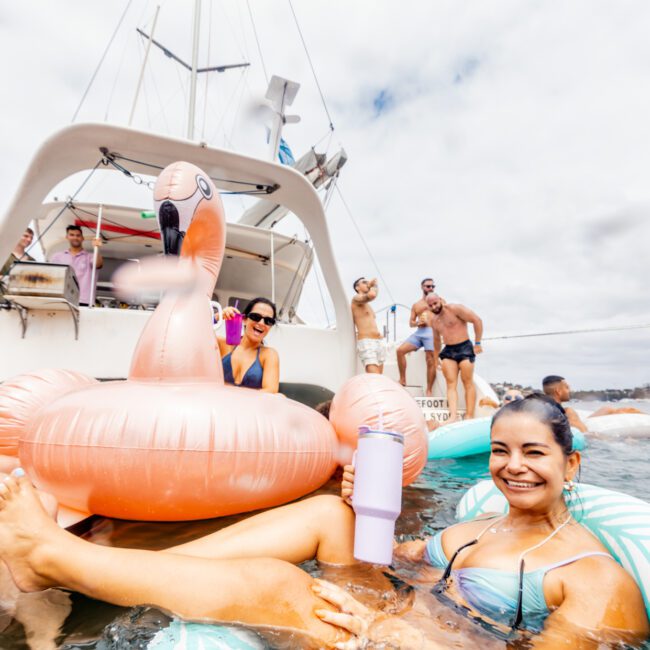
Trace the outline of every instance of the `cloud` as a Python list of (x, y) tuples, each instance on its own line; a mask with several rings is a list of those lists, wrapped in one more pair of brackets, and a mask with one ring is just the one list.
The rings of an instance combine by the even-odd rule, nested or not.
[[(650, 45), (647, 33), (650, 5), (642, 0), (616, 4), (600, 0), (477, 3), (466, 0), (383, 2), (332, 0), (326, 4), (294, 5), (336, 131), (329, 138), (327, 116), (288, 5), (250, 2), (266, 70), (303, 83), (292, 109), (303, 121), (285, 128), (285, 138), (297, 156), (314, 144), (346, 147), (349, 157), (339, 185), (389, 286), (381, 288), (378, 307), (393, 300), (410, 305), (418, 296), (420, 278), (433, 274), (443, 295), (472, 307), (484, 317), (487, 335), (650, 322), (646, 284), (649, 274), (650, 186), (646, 180), (650, 162), (650, 90), (646, 82)], [(9, 198), (33, 150), (52, 131), (68, 123), (124, 7), (78, 1), (14, 3), (1, 8), (0, 53), (14, 64), (5, 70), (3, 157), (0, 163), (0, 189)], [(650, 381), (650, 330), (492, 342), (478, 367), (490, 379), (532, 380), (554, 370), (571, 378), (575, 387), (625, 386)], [(203, 101), (205, 78), (199, 85), (197, 124), (209, 142), (265, 157), (264, 131), (241, 118), (241, 107), (259, 102), (267, 84), (245, 3), (229, 0), (215, 4), (211, 30), (204, 2), (202, 56), (212, 62), (251, 61), (250, 70), (210, 76), (207, 102)], [(134, 27), (151, 28), (153, 7), (135, 2), (81, 109), (81, 119), (127, 121), (144, 52)], [(188, 77), (159, 52), (152, 52), (134, 124), (184, 136), (188, 98)], [(356, 276), (377, 274), (338, 196), (333, 196), (328, 219), (346, 287)], [(156, 29), (157, 38), (184, 58), (189, 58), (192, 15), (180, 1), (164, 5)], [(317, 293), (304, 301), (306, 317), (325, 322)], [(298, 225), (288, 220), (283, 228), (302, 235)]]

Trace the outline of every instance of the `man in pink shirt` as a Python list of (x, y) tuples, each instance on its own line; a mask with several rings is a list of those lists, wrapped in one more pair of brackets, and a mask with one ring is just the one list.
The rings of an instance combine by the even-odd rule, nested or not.
[[(49, 261), (56, 264), (64, 264), (70, 266), (74, 269), (79, 284), (80, 294), (80, 305), (89, 305), (91, 294), (91, 285), (93, 261), (93, 253), (84, 250), (82, 246), (84, 239), (81, 228), (75, 225), (68, 225), (66, 229), (66, 237), (70, 245), (68, 250), (56, 253), (51, 257)], [(97, 269), (101, 269), (103, 265), (103, 259), (98, 250), (97, 263)], [(96, 238), (93, 242), (93, 246), (100, 246), (102, 241)]]

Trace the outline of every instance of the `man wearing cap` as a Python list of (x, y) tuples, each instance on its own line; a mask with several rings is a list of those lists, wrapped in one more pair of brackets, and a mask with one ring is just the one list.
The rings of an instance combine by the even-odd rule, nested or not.
[(397, 361), (400, 375), (399, 382), (402, 386), (407, 386), (406, 375), (407, 364), (406, 355), (424, 347), (427, 370), (426, 396), (431, 396), (435, 379), (440, 346), (435, 349), (433, 331), (431, 325), (432, 315), (425, 298), (435, 290), (435, 284), (432, 278), (424, 278), (421, 283), (422, 297), (412, 305), (409, 323), (409, 327), (417, 327), (416, 331), (411, 334), (397, 349)]

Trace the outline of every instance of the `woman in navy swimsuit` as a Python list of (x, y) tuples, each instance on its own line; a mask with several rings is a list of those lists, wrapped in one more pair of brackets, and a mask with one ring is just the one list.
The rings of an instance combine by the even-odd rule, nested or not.
[[(241, 342), (235, 346), (228, 345), (223, 337), (217, 338), (222, 360), (225, 383), (249, 388), (258, 389), (264, 392), (277, 393), (279, 389), (279, 358), (275, 349), (263, 345), (266, 336), (276, 321), (276, 307), (270, 300), (261, 297), (251, 300), (244, 311), (244, 330)], [(223, 311), (224, 320), (229, 320), (239, 311), (233, 307), (226, 307)]]

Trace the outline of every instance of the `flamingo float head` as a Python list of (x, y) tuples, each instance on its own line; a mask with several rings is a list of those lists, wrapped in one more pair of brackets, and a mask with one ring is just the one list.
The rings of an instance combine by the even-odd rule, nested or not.
[(159, 176), (154, 189), (154, 204), (159, 224), (164, 253), (168, 255), (179, 255), (197, 260), (212, 276), (215, 283), (222, 262), (225, 245), (225, 220), (223, 206), (218, 192), (208, 175), (201, 169), (190, 163), (181, 161), (173, 163), (164, 169)]

